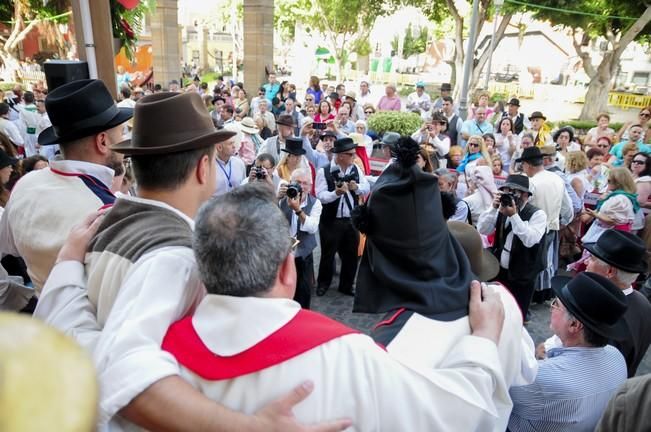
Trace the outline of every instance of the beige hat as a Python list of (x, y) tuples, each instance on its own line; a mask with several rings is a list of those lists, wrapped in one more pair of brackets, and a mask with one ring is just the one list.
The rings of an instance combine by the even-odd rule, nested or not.
[(87, 353), (78, 346), (73, 340), (35, 319), (14, 313), (0, 313), (0, 386), (0, 412), (2, 416), (0, 422), (2, 431), (38, 432), (43, 431), (90, 431), (95, 429), (98, 389), (93, 365)]
[(548, 145), (550, 146), (545, 146), (541, 147), (541, 154), (544, 156), (555, 156), (556, 154), (556, 147), (552, 145)]
[(356, 100), (356, 93), (353, 91), (348, 91), (345, 95), (346, 98), (349, 98), (354, 100), (355, 102)]
[(248, 134), (258, 134), (259, 130), (255, 123), (255, 121), (250, 117), (244, 117), (240, 123), (240, 130)]

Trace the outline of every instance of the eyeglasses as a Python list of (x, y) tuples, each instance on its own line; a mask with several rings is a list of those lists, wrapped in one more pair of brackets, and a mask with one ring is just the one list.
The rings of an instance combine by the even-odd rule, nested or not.
[(641, 113), (640, 112), (640, 117), (651, 117), (651, 113), (645, 112)]
[(644, 160), (634, 160), (630, 163), (634, 164), (639, 165), (643, 165), (647, 162)]
[(468, 143), (468, 146), (475, 147), (480, 147), (480, 144), (478, 143)]

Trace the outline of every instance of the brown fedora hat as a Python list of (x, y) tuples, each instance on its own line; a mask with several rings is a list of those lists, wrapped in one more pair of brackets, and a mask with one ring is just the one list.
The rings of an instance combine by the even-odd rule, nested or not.
[(236, 133), (232, 131), (223, 130), (217, 131), (214, 126), (210, 115), (206, 109), (201, 97), (195, 92), (182, 93), (164, 92), (146, 96), (139, 100), (134, 109), (134, 126), (131, 139), (119, 143), (111, 147), (117, 152), (132, 155), (146, 155), (167, 154), (192, 150), (214, 145), (233, 137)]
[(458, 221), (447, 221), (447, 225), (450, 232), (459, 243), (468, 257), (472, 271), (482, 281), (489, 281), (495, 278), (499, 272), (500, 265), (496, 257), (487, 250), (483, 248), (481, 237), (474, 227), (466, 223)]

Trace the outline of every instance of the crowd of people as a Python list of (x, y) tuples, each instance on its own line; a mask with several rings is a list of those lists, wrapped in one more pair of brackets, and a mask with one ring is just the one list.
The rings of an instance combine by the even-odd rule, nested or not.
[[(0, 308), (28, 313), (71, 337), (92, 357), (100, 389), (97, 416), (88, 416), (98, 430), (342, 430), (613, 431), (650, 396), (647, 376), (633, 379), (651, 341), (651, 306), (647, 278), (651, 229), (644, 210), (651, 208), (651, 107), (640, 110), (638, 119), (613, 130), (605, 113), (584, 136), (570, 126), (552, 127), (542, 112), (522, 113), (517, 97), (492, 106), (489, 93), (479, 92), (465, 120), (459, 115), (450, 84), (442, 84), (434, 99), (419, 81), (405, 103), (391, 84), (382, 96), (371, 94), (369, 82), (359, 82), (359, 91), (310, 78), (305, 94), (297, 95), (297, 86), (271, 74), (253, 98), (246, 94), (243, 84), (219, 80), (211, 92), (200, 80), (182, 88), (176, 80), (150, 90), (122, 84), (117, 102), (100, 80), (77, 80), (48, 91), (41, 85), (5, 93), (0, 104), (0, 253)], [(312, 295), (324, 296), (336, 281), (339, 294), (354, 297), (354, 312), (385, 314), (368, 336), (311, 310)], [(423, 123), (410, 135), (368, 129), (367, 119), (388, 109), (418, 113)], [(550, 303), (550, 337), (536, 347), (528, 331), (531, 302)], [(649, 430), (649, 419), (640, 415), (625, 430)], [(637, 391), (636, 403), (617, 403), (621, 391)]]

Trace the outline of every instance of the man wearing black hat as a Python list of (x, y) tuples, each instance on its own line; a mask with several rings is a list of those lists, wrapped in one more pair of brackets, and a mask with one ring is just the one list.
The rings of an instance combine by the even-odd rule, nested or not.
[[(267, 138), (258, 151), (257, 155), (265, 153), (271, 154), (276, 160), (280, 160), (282, 155), (281, 150), (286, 147), (285, 140), (290, 137), (294, 137), (294, 129), (297, 125), (291, 115), (283, 114), (277, 117), (276, 124), (278, 130), (278, 134), (269, 138)], [(301, 138), (303, 141), (303, 147), (305, 150), (307, 159), (316, 166), (318, 166), (318, 155), (316, 155), (308, 139), (304, 133), (308, 127), (312, 125), (307, 125), (301, 128)]]
[(451, 96), (452, 88), (450, 83), (442, 83), (440, 89), (440, 96), (432, 102), (432, 111), (439, 111), (443, 109), (443, 102), (445, 98)]
[(545, 269), (540, 272), (537, 279), (536, 290), (541, 291), (539, 300), (543, 300), (550, 295), (551, 279), (555, 274), (558, 266), (559, 234), (561, 214), (565, 220), (571, 220), (571, 216), (567, 218), (568, 214), (572, 212), (571, 200), (566, 194), (564, 182), (560, 177), (544, 168), (542, 151), (537, 147), (524, 148), (521, 158), (516, 159), (516, 163), (522, 162), (522, 172), (528, 176), (533, 194), (531, 204), (545, 212), (547, 219), (547, 231), (542, 247), (546, 250)]
[(622, 291), (606, 278), (595, 273), (583, 272), (562, 286), (554, 286), (557, 297), (551, 304), (550, 329), (562, 340), (562, 347), (549, 350), (546, 359), (540, 362), (537, 377), (533, 384), (511, 388), (510, 393), (514, 404), (508, 427), (511, 432), (548, 430), (559, 431), (593, 431), (609, 400), (626, 379), (626, 364), (622, 355), (615, 347), (608, 345), (608, 340), (626, 338), (626, 326), (622, 318), (627, 308), (626, 299)]
[(548, 145), (554, 145), (553, 140), (549, 129), (547, 125), (545, 124), (546, 118), (540, 111), (534, 111), (529, 118), (531, 125), (529, 132), (535, 137), (534, 142), (534, 146), (538, 147), (542, 147)]
[(41, 132), (37, 142), (42, 146), (59, 144), (65, 160), (50, 162), (50, 168), (33, 172), (21, 179), (14, 188), (0, 225), (0, 253), (23, 257), (38, 294), (53, 266), (57, 254), (71, 228), (83, 220), (87, 214), (115, 201), (111, 188), (114, 172), (112, 167), (122, 163), (123, 156), (114, 152), (111, 146), (123, 140), (123, 123), (132, 117), (133, 110), (126, 108), (118, 108), (103, 82), (98, 80), (78, 80), (61, 86), (49, 93), (45, 101), (46, 108), (52, 125)]
[(321, 217), (319, 231), (321, 243), (321, 255), (318, 278), (317, 295), (322, 297), (329, 288), (333, 277), (335, 262), (335, 254), (339, 254), (341, 261), (341, 268), (338, 291), (348, 295), (353, 295), (353, 285), (357, 268), (357, 250), (359, 239), (359, 234), (352, 225), (350, 219), (352, 210), (359, 205), (359, 198), (369, 193), (370, 186), (364, 175), (353, 162), (356, 154), (355, 150), (357, 146), (351, 138), (342, 138), (335, 141), (333, 151), (335, 157), (331, 164), (319, 170), (316, 177), (316, 195), (323, 205), (323, 211)]
[(524, 130), (527, 130), (531, 128), (531, 124), (528, 118), (524, 114), (519, 112), (520, 105), (520, 101), (516, 98), (512, 98), (509, 102), (507, 107), (507, 111), (503, 112), (502, 118), (510, 118), (513, 123), (514, 130), (513, 132), (518, 135)]
[(651, 343), (651, 304), (644, 295), (633, 289), (632, 285), (640, 274), (647, 272), (647, 252), (644, 242), (638, 237), (630, 233), (618, 230), (610, 229), (602, 234), (596, 243), (584, 246), (591, 254), (587, 262), (587, 271), (597, 273), (607, 278), (625, 294), (628, 307), (623, 319), (628, 331), (625, 339), (613, 341), (613, 345), (617, 347), (623, 355), (627, 363), (628, 377), (634, 376), (638, 367), (648, 348)]
[(545, 212), (528, 203), (531, 193), (529, 187), (529, 179), (523, 175), (510, 175), (495, 196), (491, 207), (481, 214), (477, 223), (477, 229), (481, 234), (488, 235), (495, 232), (495, 238), (492, 252), (500, 262), (500, 272), (497, 277), (512, 293), (516, 300), (525, 318), (533, 295), (537, 274), (544, 269), (544, 251), (540, 246), (540, 241), (546, 233), (547, 221)]

